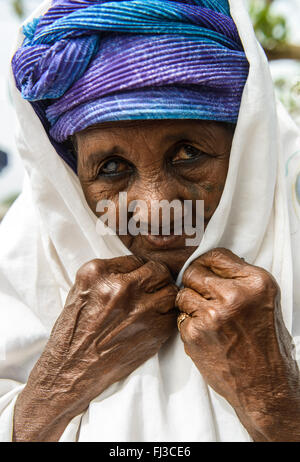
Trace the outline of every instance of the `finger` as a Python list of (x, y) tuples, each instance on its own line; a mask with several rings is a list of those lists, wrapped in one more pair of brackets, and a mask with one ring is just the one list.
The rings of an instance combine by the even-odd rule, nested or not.
[(144, 265), (144, 260), (140, 257), (138, 257), (134, 255), (128, 255), (126, 256), (118, 257), (110, 259), (104, 260), (105, 264), (108, 273), (123, 273), (125, 274), (134, 271)]
[(158, 291), (151, 295), (151, 301), (153, 306), (155, 306), (155, 310), (161, 314), (165, 314), (174, 309), (174, 316), (176, 316), (175, 307), (175, 302), (178, 291), (177, 285), (173, 284), (169, 284), (168, 286), (164, 287)]
[(134, 279), (138, 287), (142, 288), (146, 293), (152, 293), (159, 290), (164, 287), (174, 282), (171, 274), (168, 268), (164, 264), (157, 262), (153, 261), (149, 261), (143, 265), (130, 273), (130, 279)]
[(184, 342), (188, 341), (189, 338), (194, 329), (193, 326), (194, 326), (195, 318), (203, 317), (202, 312), (205, 316), (205, 309), (207, 301), (199, 294), (193, 290), (188, 288), (184, 288), (177, 295), (175, 304), (178, 308), (181, 313), (186, 313), (188, 316), (178, 323), (178, 316), (177, 319), (177, 326), (179, 330), (181, 337)]
[(201, 295), (195, 291), (189, 288), (184, 288), (178, 292), (175, 302), (175, 306), (180, 310), (178, 311), (186, 313), (191, 317), (198, 316), (199, 311), (204, 310), (208, 305), (208, 301)]
[(187, 269), (184, 273), (182, 282), (184, 286), (192, 289), (200, 294), (205, 298), (209, 300), (214, 299), (224, 290), (224, 284), (226, 281), (206, 267), (201, 264), (197, 258)]
[(94, 259), (86, 263), (80, 267), (76, 274), (76, 284), (84, 287), (88, 287), (92, 284), (100, 280), (104, 277), (110, 274), (114, 274), (125, 273), (132, 271), (138, 268), (144, 264), (143, 260), (139, 257), (136, 257), (132, 255), (132, 256), (119, 257), (110, 259)]
[(177, 296), (175, 304), (177, 305), (181, 313), (187, 313), (188, 317), (181, 322), (179, 328), (181, 336), (184, 342), (188, 342), (198, 338), (204, 333), (207, 335), (208, 333), (213, 334), (218, 331), (222, 321), (222, 314), (217, 304), (213, 304), (191, 289), (182, 289)]
[(240, 277), (245, 274), (245, 269), (248, 265), (243, 259), (239, 257), (229, 250), (224, 248), (216, 248), (200, 256), (197, 260), (200, 263), (204, 266), (208, 268), (217, 275), (223, 278), (231, 278), (231, 279)]

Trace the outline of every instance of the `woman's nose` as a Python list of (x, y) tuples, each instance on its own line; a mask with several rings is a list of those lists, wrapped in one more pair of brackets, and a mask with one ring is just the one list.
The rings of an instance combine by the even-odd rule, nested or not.
[(155, 182), (149, 181), (141, 182), (129, 190), (127, 199), (129, 216), (139, 221), (142, 225), (150, 230), (150, 223), (152, 230), (156, 229), (157, 232), (163, 230), (164, 225), (168, 227), (168, 223), (174, 223), (175, 220), (181, 220), (182, 214), (182, 207), (183, 201), (180, 189), (177, 184), (176, 180), (161, 175)]

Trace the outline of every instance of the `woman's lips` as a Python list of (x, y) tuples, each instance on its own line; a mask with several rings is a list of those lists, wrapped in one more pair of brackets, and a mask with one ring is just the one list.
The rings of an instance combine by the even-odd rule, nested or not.
[(174, 247), (174, 248), (178, 247), (182, 247), (183, 241), (184, 236), (180, 235), (174, 235), (174, 234), (163, 236), (165, 235), (153, 235), (149, 234), (147, 235), (143, 235), (143, 237), (151, 247), (156, 248), (165, 249)]

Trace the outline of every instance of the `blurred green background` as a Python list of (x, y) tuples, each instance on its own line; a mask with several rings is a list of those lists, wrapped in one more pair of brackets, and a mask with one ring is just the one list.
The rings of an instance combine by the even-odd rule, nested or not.
[[(288, 110), (295, 121), (300, 126), (300, 0), (248, 0), (249, 10), (257, 37), (265, 51), (270, 63), (270, 67), (277, 95)], [(0, 221), (22, 188), (23, 174), (23, 167), (17, 153), (14, 140), (15, 124), (14, 111), (10, 101), (7, 85), (7, 76), (10, 56), (17, 30), (21, 21), (40, 4), (42, 0), (0, 0), (0, 36), (1, 42), (0, 65), (0, 100), (1, 104), (0, 127)]]

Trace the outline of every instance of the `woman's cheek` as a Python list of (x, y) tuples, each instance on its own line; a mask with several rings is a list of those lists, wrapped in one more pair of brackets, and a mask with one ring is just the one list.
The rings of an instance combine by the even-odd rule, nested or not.
[(193, 184), (189, 186), (189, 194), (192, 200), (196, 197), (195, 201), (196, 200), (200, 200), (204, 202), (204, 211), (205, 219), (210, 218), (216, 209), (219, 203), (220, 199), (222, 195), (224, 185), (221, 186), (212, 182), (206, 182), (201, 184)]
[(99, 213), (97, 211), (98, 205), (100, 201), (111, 201), (116, 204), (119, 196), (119, 188), (113, 185), (106, 185), (97, 180), (87, 183), (81, 183), (82, 188), (87, 202), (90, 208), (95, 215), (99, 216)]
[(209, 168), (205, 172), (205, 178), (202, 177), (202, 181), (200, 180), (197, 185), (199, 188), (199, 194), (204, 202), (204, 209), (206, 215), (211, 216), (215, 211), (219, 203), (222, 196), (225, 185), (228, 169), (228, 165), (229, 159), (216, 159), (210, 164)]

